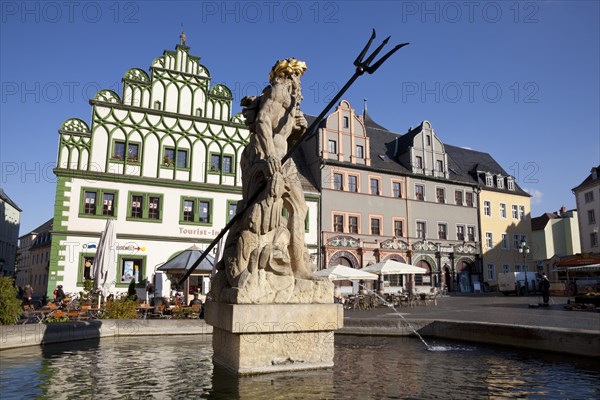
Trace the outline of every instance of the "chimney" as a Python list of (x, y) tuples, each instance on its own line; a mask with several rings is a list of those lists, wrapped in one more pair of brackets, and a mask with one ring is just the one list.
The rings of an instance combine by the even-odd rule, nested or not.
[(594, 167), (591, 169), (592, 179), (595, 180), (598, 178), (598, 167)]
[(565, 206), (562, 206), (560, 210), (560, 215), (563, 216), (566, 212), (567, 210)]

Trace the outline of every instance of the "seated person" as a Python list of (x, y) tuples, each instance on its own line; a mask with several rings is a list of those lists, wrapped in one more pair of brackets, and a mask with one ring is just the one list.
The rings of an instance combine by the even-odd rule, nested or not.
[(197, 294), (194, 294), (194, 296), (192, 300), (190, 301), (189, 306), (197, 305), (201, 305), (203, 304), (202, 300), (200, 300), (197, 296)]

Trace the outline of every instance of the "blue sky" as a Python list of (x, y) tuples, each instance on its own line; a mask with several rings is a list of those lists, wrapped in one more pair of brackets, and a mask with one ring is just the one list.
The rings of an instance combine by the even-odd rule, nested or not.
[(309, 68), (303, 79), (304, 112), (316, 115), (353, 73), (352, 62), (375, 27), (379, 40), (391, 34), (391, 43), (410, 42), (374, 74), (361, 77), (345, 96), (359, 113), (366, 97), (371, 118), (390, 130), (402, 133), (427, 118), (443, 142), (490, 153), (532, 195), (532, 216), (576, 205), (571, 190), (587, 176), (592, 166), (600, 164), (600, 1), (304, 1), (300, 2), (266, 1), (229, 2), (217, 1), (56, 1), (1, 1), (0, 64), (0, 182), (3, 189), (22, 209), (21, 235), (52, 217), (55, 186), (52, 170), (56, 162), (58, 130), (63, 121), (74, 116), (89, 122), (92, 111), (88, 101), (101, 87), (120, 91), (120, 79), (129, 68), (138, 67), (147, 70), (153, 59), (177, 44), (182, 23), (192, 52), (211, 72), (213, 84), (224, 83), (234, 92), (236, 106), (243, 95), (255, 95), (267, 83), (267, 74), (276, 59), (295, 57), (306, 61)]

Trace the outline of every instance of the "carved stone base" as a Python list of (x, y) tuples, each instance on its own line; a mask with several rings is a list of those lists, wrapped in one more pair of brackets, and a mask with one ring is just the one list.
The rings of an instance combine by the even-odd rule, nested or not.
[(210, 302), (206, 304), (205, 315), (206, 322), (213, 326), (213, 362), (239, 375), (257, 374), (297, 370), (328, 368), (333, 367), (334, 345), (334, 331), (343, 327), (343, 307), (338, 304), (231, 304)]

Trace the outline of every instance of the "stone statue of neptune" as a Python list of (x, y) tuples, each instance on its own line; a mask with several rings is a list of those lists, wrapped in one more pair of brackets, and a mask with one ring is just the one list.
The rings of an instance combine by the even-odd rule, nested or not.
[[(238, 204), (237, 210), (244, 213), (228, 234), (222, 259), (217, 265), (217, 274), (213, 277), (211, 295), (214, 301), (237, 304), (294, 303), (331, 303), (333, 298), (333, 286), (329, 281), (316, 279), (313, 275), (304, 238), (307, 209), (295, 162), (290, 158), (282, 166), (281, 161), (292, 144), (306, 131), (307, 122), (300, 108), (302, 97), (300, 78), (306, 70), (306, 63), (292, 58), (277, 61), (269, 75), (269, 84), (258, 97), (246, 97), (242, 99), (243, 113), (251, 134), (249, 143), (243, 152), (241, 160), (243, 198)], [(257, 196), (255, 201), (246, 209), (247, 202), (253, 196)]]

